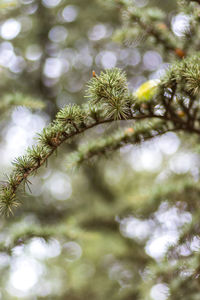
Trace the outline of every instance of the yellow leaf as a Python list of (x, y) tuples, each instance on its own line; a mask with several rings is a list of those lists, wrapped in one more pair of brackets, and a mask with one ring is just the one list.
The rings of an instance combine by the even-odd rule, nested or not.
[(156, 93), (158, 85), (160, 82), (160, 80), (158, 79), (153, 79), (155, 80), (150, 80), (144, 83), (138, 88), (134, 94), (137, 99), (141, 101), (147, 101), (151, 100)]

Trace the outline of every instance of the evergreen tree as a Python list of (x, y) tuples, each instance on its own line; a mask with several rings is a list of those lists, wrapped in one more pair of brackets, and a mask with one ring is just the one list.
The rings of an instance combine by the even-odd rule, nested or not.
[(19, 0), (2, 0), (0, 4), (1, 13), (0, 34), (0, 61), (1, 71), (0, 94), (1, 163), (0, 208), (1, 215), (0, 252), (0, 295), (2, 299), (61, 299), (80, 300), (87, 299), (160, 300), (171, 299), (196, 300), (200, 298), (199, 282), (200, 228), (199, 217), (199, 183), (200, 87), (200, 64), (199, 47), (200, 1), (180, 1), (96, 0)]

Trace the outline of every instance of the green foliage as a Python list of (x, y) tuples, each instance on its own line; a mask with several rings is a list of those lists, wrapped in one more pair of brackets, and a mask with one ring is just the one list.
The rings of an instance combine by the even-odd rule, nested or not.
[[(200, 94), (199, 18), (200, 12), (200, 1), (154, 1), (154, 7), (149, 3), (143, 7), (139, 7), (139, 1), (119, 0), (77, 0), (72, 2), (60, 1), (54, 6), (51, 1), (21, 1), (14, 10), (3, 9), (1, 29), (7, 19), (20, 21), (20, 35), (7, 41), (1, 32), (0, 54), (12, 52), (13, 58), (19, 58), (20, 63), (13, 66), (11, 61), (1, 69), (2, 79), (0, 83), (1, 95), (0, 112), (2, 117), (0, 122), (1, 136), (2, 173), (11, 172), (0, 185), (1, 234), (0, 239), (0, 272), (1, 298), (6, 300), (21, 297), (25, 299), (61, 299), (80, 300), (85, 299), (142, 300), (166, 299), (199, 300), (199, 258), (200, 204), (199, 174)], [(17, 119), (14, 114), (9, 122), (9, 114), (14, 106), (26, 106), (35, 110), (39, 117), (52, 120), (37, 136), (33, 144), (17, 158), (13, 160), (11, 171), (3, 165), (9, 156), (11, 139), (20, 144), (24, 138), (24, 128), (29, 120)], [(38, 283), (28, 291), (24, 282), (24, 294), (13, 287), (13, 279), (17, 273), (17, 262), (31, 256), (31, 263), (38, 265)], [(173, 238), (173, 242), (160, 256), (151, 253), (159, 248), (154, 241), (165, 240), (169, 236)], [(175, 23), (177, 17), (187, 23), (177, 34)], [(80, 167), (72, 174), (65, 175), (68, 165)], [(148, 157), (149, 150), (153, 148), (153, 167)], [(50, 250), (41, 250), (42, 246), (51, 248), (51, 241), (58, 243)], [(17, 140), (11, 132), (21, 131), (21, 137)], [(143, 167), (145, 159), (152, 170)], [(87, 100), (82, 100), (85, 85)], [(146, 149), (147, 156), (137, 156)], [(91, 73), (93, 76), (86, 85)]]
[(123, 131), (118, 132), (113, 135), (107, 137), (102, 139), (97, 140), (87, 144), (81, 145), (80, 149), (76, 153), (72, 153), (72, 154), (68, 159), (68, 165), (72, 167), (77, 166), (83, 163), (83, 161), (87, 161), (94, 156), (98, 157), (102, 154), (104, 155), (109, 153), (112, 154), (112, 152), (128, 144), (135, 144), (140, 143), (145, 140), (145, 141), (154, 137), (157, 135), (163, 134), (168, 130), (166, 122), (156, 121), (149, 124), (144, 123), (140, 124), (136, 124), (136, 126), (127, 128)]
[(45, 105), (43, 101), (40, 100), (40, 102), (38, 99), (31, 96), (25, 95), (21, 93), (16, 93), (12, 94), (6, 94), (2, 97), (0, 105), (0, 113), (2, 113), (6, 110), (13, 107), (14, 106), (25, 106), (32, 109), (44, 109)]
[(7, 216), (8, 216), (13, 213), (13, 208), (17, 208), (19, 206), (19, 202), (16, 199), (15, 195), (11, 186), (10, 187), (8, 182), (8, 186), (6, 185), (7, 186), (2, 185), (0, 189), (0, 194), (1, 198), (0, 209), (1, 213)]
[(126, 76), (122, 71), (116, 68), (112, 70), (107, 70), (106, 72), (102, 72), (99, 76), (95, 75), (88, 84), (87, 97), (91, 98), (92, 103), (97, 104), (101, 104), (103, 109), (105, 112), (105, 117), (109, 119), (114, 118), (115, 120), (120, 119), (126, 119), (129, 114), (130, 101), (128, 92)]
[(80, 127), (84, 120), (84, 113), (78, 105), (73, 105), (71, 106), (67, 106), (58, 113), (56, 117), (58, 121), (63, 123), (63, 127), (65, 125), (71, 126), (77, 127), (75, 126)]
[[(38, 145), (28, 148), (27, 154), (13, 161), (14, 168), (11, 176), (16, 183), (11, 185), (10, 194), (12, 190), (14, 199), (17, 187), (23, 182), (27, 183), (27, 177), (34, 172), (47, 161), (48, 157), (65, 141), (72, 137), (100, 124), (120, 120), (148, 119), (158, 118), (165, 121), (166, 128), (160, 127), (159, 123), (151, 128), (143, 127), (133, 131), (133, 135), (127, 136), (126, 130), (122, 135), (118, 135), (101, 140), (99, 143), (93, 142), (74, 156), (76, 163), (80, 163), (84, 160), (94, 155), (104, 152), (108, 149), (114, 150), (120, 147), (125, 143), (136, 143), (154, 137), (156, 130), (159, 135), (164, 133), (169, 130), (179, 130), (183, 129), (192, 132), (199, 132), (198, 126), (196, 120), (198, 116), (194, 100), (193, 95), (198, 93), (198, 64), (199, 58), (196, 56), (192, 58), (187, 58), (171, 67), (166, 75), (156, 89), (156, 96), (152, 95), (147, 105), (143, 106), (143, 100), (140, 101), (129, 93), (125, 74), (118, 69), (113, 69), (102, 72), (99, 76), (95, 75), (89, 82), (86, 96), (90, 98), (88, 105), (79, 106), (77, 105), (68, 105), (62, 109), (57, 113), (55, 121), (50, 124), (39, 134)], [(2, 210), (8, 215), (11, 210), (9, 195), (5, 193), (2, 198)], [(184, 103), (185, 96), (182, 97), (176, 92), (183, 91), (190, 95), (190, 102), (189, 106)], [(156, 108), (159, 103), (161, 105), (163, 112), (158, 114)], [(169, 127), (168, 120), (173, 124)], [(141, 90), (146, 83), (140, 87)], [(5, 207), (8, 202), (8, 208)]]
[(114, 40), (124, 43), (126, 46), (130, 46), (135, 43), (137, 47), (137, 40), (140, 44), (140, 41), (148, 43), (149, 42), (153, 43), (158, 46), (159, 45), (164, 48), (164, 51), (172, 51), (172, 53), (176, 55), (175, 50), (180, 43), (172, 34), (171, 31), (166, 24), (166, 16), (164, 12), (156, 7), (152, 8), (145, 8), (141, 10), (140, 8), (136, 8), (132, 2), (122, 1), (116, 1), (121, 3), (120, 4), (123, 11), (122, 15), (123, 19), (124, 28), (118, 30), (114, 36)]
[(198, 55), (194, 55), (194, 56), (184, 59), (182, 62), (171, 67), (168, 77), (164, 79), (166, 86), (171, 87), (169, 86), (178, 85), (179, 91), (184, 91), (188, 93), (193, 96), (198, 96), (200, 91), (200, 69), (199, 65), (200, 61), (200, 56)]

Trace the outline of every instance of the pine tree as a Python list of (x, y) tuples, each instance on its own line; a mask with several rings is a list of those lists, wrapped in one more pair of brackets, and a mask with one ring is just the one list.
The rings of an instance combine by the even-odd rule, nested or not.
[[(0, 33), (1, 99), (0, 104), (1, 124), (1, 168), (2, 178), (0, 189), (1, 235), (0, 245), (1, 299), (68, 299), (72, 300), (95, 299), (151, 300), (164, 299), (199, 300), (199, 253), (200, 248), (199, 225), (199, 147), (198, 143), (200, 132), (200, 64), (199, 45), (200, 1), (177, 0), (169, 3), (123, 0), (87, 0), (65, 1), (53, 0), (7, 1), (0, 2), (1, 16)], [(8, 164), (12, 155), (11, 147), (21, 152)]]

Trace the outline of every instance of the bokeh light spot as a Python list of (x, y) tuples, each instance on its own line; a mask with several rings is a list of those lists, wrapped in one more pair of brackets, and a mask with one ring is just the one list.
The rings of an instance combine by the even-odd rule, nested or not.
[(42, 0), (42, 3), (45, 7), (50, 8), (56, 7), (61, 1), (62, 0)]
[(61, 26), (54, 26), (50, 31), (48, 37), (49, 35), (49, 39), (53, 42), (58, 43), (65, 41), (68, 35), (67, 29), (65, 27)]
[(11, 18), (11, 19), (6, 20), (1, 27), (1, 35), (3, 39), (10, 40), (14, 39), (20, 33), (21, 29), (21, 23), (16, 20)]
[(169, 294), (169, 289), (167, 285), (165, 284), (160, 283), (155, 285), (151, 288), (151, 290), (150, 294), (153, 300), (166, 300), (168, 298)]
[(77, 7), (73, 5), (69, 5), (65, 7), (62, 12), (62, 16), (65, 21), (70, 23), (71, 22), (75, 21), (76, 17), (77, 19), (78, 12)]

